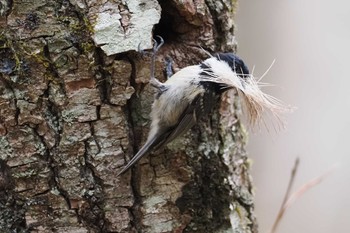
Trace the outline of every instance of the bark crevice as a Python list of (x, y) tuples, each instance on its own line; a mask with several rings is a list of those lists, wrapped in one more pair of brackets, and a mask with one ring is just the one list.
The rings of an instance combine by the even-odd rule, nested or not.
[[(228, 110), (216, 109), (216, 114), (206, 122), (202, 122), (186, 134), (163, 149), (144, 158), (130, 171), (117, 178), (118, 171), (140, 148), (147, 137), (154, 91), (149, 85), (150, 73), (150, 61), (143, 59), (134, 51), (118, 50), (123, 52), (108, 57), (101, 48), (107, 44), (94, 44), (96, 18), (113, 16), (122, 27), (116, 26), (112, 29), (99, 28), (99, 36), (103, 36), (104, 30), (116, 32), (120, 29), (120, 43), (131, 43), (133, 49), (138, 42), (127, 37), (130, 30), (150, 31), (153, 21), (137, 25), (132, 24), (146, 18), (158, 21), (160, 10), (157, 1), (129, 0), (126, 5), (121, 1), (29, 1), (7, 1), (5, 12), (0, 13), (0, 228), (8, 231), (45, 233), (52, 232), (221, 232), (230, 228), (230, 213), (248, 220), (231, 223), (236, 233), (248, 228), (253, 233), (254, 220), (251, 187), (245, 160), (243, 131), (235, 113), (239, 106)], [(154, 35), (161, 35), (166, 42), (157, 55), (156, 76), (163, 82), (164, 56), (172, 57), (174, 70), (200, 62), (208, 56), (200, 47), (212, 52), (221, 51), (232, 51), (236, 48), (233, 34), (232, 13), (235, 7), (235, 1), (180, 1), (167, 0), (158, 2), (162, 8), (160, 23), (154, 26)], [(146, 48), (152, 40), (144, 35), (139, 36)], [(227, 121), (236, 123), (219, 126), (225, 115), (229, 116)], [(130, 9), (136, 9), (140, 19), (136, 17)], [(98, 22), (98, 26), (107, 26), (103, 20)], [(231, 169), (228, 161), (232, 162), (235, 168)], [(142, 30), (137, 28), (141, 25), (147, 25)], [(235, 129), (227, 133), (226, 128)]]

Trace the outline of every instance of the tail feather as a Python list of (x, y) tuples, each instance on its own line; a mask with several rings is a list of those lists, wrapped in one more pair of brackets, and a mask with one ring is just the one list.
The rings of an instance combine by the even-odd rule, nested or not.
[(137, 162), (144, 156), (148, 154), (154, 147), (156, 143), (157, 145), (156, 139), (158, 138), (154, 137), (149, 141), (145, 143), (145, 144), (137, 153), (127, 164), (127, 165), (123, 167), (123, 169), (116, 175), (118, 176), (124, 173), (125, 172)]

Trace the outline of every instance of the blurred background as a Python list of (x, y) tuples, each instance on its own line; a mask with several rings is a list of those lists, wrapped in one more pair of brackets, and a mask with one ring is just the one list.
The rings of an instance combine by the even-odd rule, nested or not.
[(268, 233), (274, 221), (286, 190), (295, 158), (300, 156), (300, 164), (294, 187), (294, 190), (314, 178), (322, 174), (335, 164), (339, 165), (335, 171), (321, 183), (308, 191), (296, 201), (286, 213), (280, 224), (277, 233), (309, 233), (350, 232), (350, 92), (350, 79), (349, 75), (350, 59), (350, 2), (338, 0), (331, 1), (321, 0), (240, 0), (236, 18), (236, 33), (238, 44), (238, 53), (251, 69), (255, 66), (254, 76), (260, 77), (276, 58), (275, 64), (262, 81), (277, 85), (263, 90), (297, 108), (294, 113), (285, 115), (287, 125), (286, 129), (276, 133), (272, 130), (270, 133), (263, 129), (259, 132), (251, 133), (248, 147), (249, 155), (254, 161), (252, 171), (256, 191), (256, 211), (261, 233)]

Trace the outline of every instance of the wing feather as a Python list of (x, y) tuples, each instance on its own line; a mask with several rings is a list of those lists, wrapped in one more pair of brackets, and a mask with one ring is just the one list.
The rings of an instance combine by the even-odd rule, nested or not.
[(185, 109), (178, 122), (175, 126), (170, 127), (164, 131), (157, 134), (152, 138), (148, 140), (145, 144), (137, 153), (127, 164), (117, 175), (118, 176), (122, 174), (128, 170), (132, 166), (144, 156), (151, 152), (153, 150), (157, 150), (164, 146), (171, 141), (185, 133), (189, 129), (194, 126), (197, 120), (196, 117), (196, 109), (198, 106), (200, 96), (197, 96)]

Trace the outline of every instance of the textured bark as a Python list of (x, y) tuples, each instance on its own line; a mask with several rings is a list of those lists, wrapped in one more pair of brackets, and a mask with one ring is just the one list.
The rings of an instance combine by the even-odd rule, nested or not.
[[(153, 90), (148, 84), (150, 75), (149, 61), (130, 49), (136, 49), (139, 42), (135, 38), (145, 41), (141, 48), (150, 48), (152, 27), (137, 27), (136, 23), (150, 18), (142, 12), (153, 8), (156, 22), (160, 15), (160, 21), (154, 28), (154, 35), (161, 35), (166, 43), (160, 52), (157, 64), (157, 77), (164, 80), (163, 61), (166, 55), (174, 60), (174, 69), (197, 63), (208, 56), (199, 46), (209, 51), (235, 51), (233, 16), (236, 2), (229, 0), (198, 0), (190, 1), (168, 0), (159, 1), (137, 0), (120, 1), (44, 0), (0, 0), (0, 194), (0, 232), (238, 232), (257, 232), (256, 221), (254, 217), (251, 181), (249, 175), (249, 165), (244, 148), (245, 142), (245, 131), (238, 118), (240, 107), (234, 92), (230, 92), (222, 98), (220, 106), (184, 136), (168, 145), (165, 149), (144, 158), (130, 171), (119, 177), (115, 176), (125, 163), (135, 154), (147, 137), (150, 109), (153, 98)], [(109, 28), (100, 28), (104, 14), (116, 14), (120, 28), (116, 31), (130, 41), (121, 48), (108, 37), (102, 37)], [(118, 54), (106, 56), (115, 50)]]

